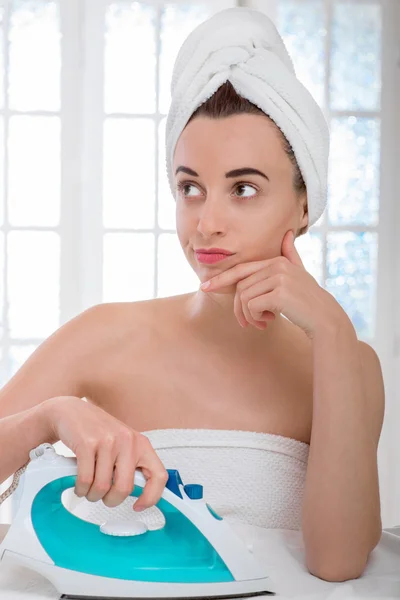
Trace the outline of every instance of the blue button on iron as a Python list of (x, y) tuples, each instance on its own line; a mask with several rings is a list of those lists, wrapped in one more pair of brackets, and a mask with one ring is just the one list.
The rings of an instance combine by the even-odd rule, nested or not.
[(178, 470), (176, 469), (166, 469), (169, 475), (168, 481), (167, 482), (165, 486), (166, 487), (176, 495), (182, 498), (182, 495), (179, 488), (179, 485), (183, 485), (183, 483)]
[(187, 484), (185, 485), (184, 486), (184, 490), (187, 495), (189, 498), (194, 500), (203, 498), (203, 486), (200, 484)]

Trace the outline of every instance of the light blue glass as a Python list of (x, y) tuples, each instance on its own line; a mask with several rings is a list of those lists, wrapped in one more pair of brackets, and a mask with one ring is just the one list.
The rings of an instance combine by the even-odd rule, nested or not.
[(9, 40), (9, 102), (10, 108), (23, 111), (30, 110), (47, 110), (56, 111), (60, 109), (61, 67), (61, 35), (60, 26), (59, 3), (51, 0), (12, 0), (8, 3), (10, 11)]
[(307, 233), (296, 239), (295, 244), (305, 268), (316, 280), (319, 285), (323, 286), (323, 274), (322, 251), (322, 237), (320, 232), (311, 228)]
[(7, 250), (8, 270), (7, 274), (8, 286), (8, 312), (10, 335), (16, 339), (37, 338), (44, 339), (54, 332), (59, 326), (60, 310), (60, 239), (59, 233), (47, 231), (11, 231), (7, 237)]
[(376, 281), (378, 235), (372, 232), (330, 232), (327, 237), (327, 275), (326, 288), (336, 299), (350, 318), (360, 338), (373, 339), (375, 332)]
[(23, 364), (29, 357), (38, 347), (36, 344), (24, 344), (20, 345), (11, 345), (9, 354), (10, 366), (10, 377), (14, 375), (21, 367)]
[(160, 228), (175, 230), (176, 228), (176, 219), (175, 215), (176, 211), (176, 204), (175, 199), (171, 192), (167, 176), (165, 146), (165, 137), (166, 119), (165, 117), (160, 120), (158, 132), (159, 140), (158, 181), (158, 223)]
[(0, 231), (0, 344), (4, 333), (3, 313), (4, 307), (4, 292), (5, 294), (4, 285), (4, 260), (5, 256), (4, 247), (4, 235), (2, 231)]
[(2, 115), (0, 115), (0, 228), (3, 224), (4, 220), (4, 146), (5, 148), (4, 139), (4, 120)]
[(330, 93), (330, 105), (333, 110), (380, 110), (381, 78), (381, 10), (380, 2), (333, 2), (332, 43)]
[(170, 87), (173, 68), (176, 56), (182, 43), (185, 39), (199, 24), (207, 19), (211, 14), (220, 10), (218, 3), (207, 2), (183, 2), (179, 3), (173, 2), (162, 2), (162, 10), (160, 28), (160, 51), (159, 74), (160, 88), (159, 99), (159, 112), (166, 114), (168, 111), (171, 99), (170, 92)]
[(128, 2), (124, 0), (118, 0), (110, 3), (106, 10), (105, 19), (104, 88), (104, 101), (106, 113), (154, 113), (156, 105), (156, 24), (157, 8), (146, 2)]
[(305, 0), (301, 2), (297, 0), (280, 0), (277, 4), (277, 13), (276, 24), (293, 61), (297, 76), (321, 107), (324, 101), (325, 53), (325, 39), (327, 32), (325, 26), (325, 12), (323, 0)]
[(380, 157), (380, 118), (371, 119), (352, 116), (350, 117), (332, 119), (331, 126), (331, 144), (330, 153), (328, 209), (330, 223), (334, 225), (352, 224), (377, 226), (379, 215)]
[[(8, 368), (5, 357), (5, 353), (3, 349), (0, 344), (0, 388), (4, 386), (7, 382), (9, 378), (8, 369)], [(1, 341), (1, 336), (0, 339)], [(1, 485), (0, 488), (1, 490)]]
[(9, 121), (8, 149), (9, 153), (8, 172), (8, 196), (9, 220), (12, 225), (19, 226), (58, 226), (60, 221), (61, 199), (61, 122), (60, 116), (45, 116), (13, 115)]
[(152, 118), (107, 118), (104, 122), (103, 186), (103, 223), (105, 228), (127, 228), (138, 229), (153, 228), (155, 219), (155, 134), (154, 130), (155, 124)]
[(155, 237), (153, 233), (140, 233), (114, 232), (104, 234), (103, 257), (103, 302), (128, 302), (145, 300), (153, 297), (154, 293)]
[[(158, 270), (157, 293), (157, 297), (164, 297), (194, 292), (199, 288), (199, 278), (195, 272), (194, 267), (199, 265), (190, 264), (187, 259), (176, 234), (164, 233), (159, 236), (158, 241)], [(198, 260), (190, 255), (191, 262)]]
[(4, 107), (4, 50), (4, 3), (2, 2), (0, 6), (0, 110)]

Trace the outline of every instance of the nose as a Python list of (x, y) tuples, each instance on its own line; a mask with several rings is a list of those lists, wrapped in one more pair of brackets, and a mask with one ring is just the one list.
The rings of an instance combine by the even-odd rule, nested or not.
[(220, 199), (210, 196), (208, 196), (204, 203), (201, 205), (197, 229), (204, 237), (211, 237), (225, 232), (227, 218), (226, 209)]

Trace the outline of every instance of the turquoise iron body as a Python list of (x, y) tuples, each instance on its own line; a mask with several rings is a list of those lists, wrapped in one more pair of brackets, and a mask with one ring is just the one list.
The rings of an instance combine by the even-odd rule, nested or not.
[[(56, 566), (77, 571), (81, 571), (95, 575), (131, 580), (149, 581), (202, 583), (207, 582), (234, 581), (234, 577), (208, 540), (188, 518), (188, 517), (162, 497), (156, 505), (164, 515), (166, 523), (163, 528), (141, 535), (122, 537), (103, 535), (98, 525), (84, 521), (67, 510), (62, 503), (61, 497), (64, 491), (75, 486), (75, 476), (68, 476), (52, 480), (38, 492), (33, 501), (31, 514), (32, 524), (39, 541)], [(143, 488), (136, 485), (130, 496), (140, 496)], [(176, 471), (170, 471), (170, 478), (176, 476)]]
[[(273, 594), (272, 583), (264, 568), (253, 555), (252, 550), (225, 519), (221, 518), (203, 499), (203, 487), (197, 483), (184, 485), (177, 469), (168, 469), (169, 479), (156, 506), (162, 512), (165, 522), (162, 527), (151, 531), (139, 520), (143, 527), (138, 533), (118, 534), (94, 523), (89, 522), (72, 513), (64, 504), (64, 493), (75, 486), (77, 471), (77, 459), (57, 454), (51, 444), (43, 444), (31, 452), (32, 459), (21, 479), (17, 489), (18, 505), (16, 516), (0, 547), (0, 561), (22, 564), (38, 572), (50, 580), (63, 598), (89, 598), (93, 599), (130, 598), (229, 598)], [(140, 470), (135, 470), (132, 497), (139, 497), (147, 483)]]

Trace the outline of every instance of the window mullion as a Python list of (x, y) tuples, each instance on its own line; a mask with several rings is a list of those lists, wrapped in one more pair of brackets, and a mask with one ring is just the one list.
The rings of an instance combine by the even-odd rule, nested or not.
[(399, 187), (398, 158), (400, 154), (400, 119), (397, 106), (400, 95), (400, 66), (396, 64), (398, 59), (400, 36), (400, 6), (396, 0), (382, 0), (382, 85), (381, 108), (381, 154), (380, 177), (380, 203), (378, 233), (379, 247), (378, 255), (377, 306), (376, 350), (380, 358), (385, 382), (386, 401), (385, 420), (380, 443), (379, 461), (382, 495), (383, 521), (392, 525), (400, 524), (400, 509), (396, 500), (400, 495), (400, 473), (398, 469), (399, 441), (396, 426), (400, 421), (400, 386), (397, 375), (400, 369), (400, 344), (395, 344), (400, 338), (400, 256), (398, 248), (398, 232), (400, 220), (400, 212), (397, 194)]
[(82, 310), (82, 275), (80, 265), (80, 258), (82, 254), (82, 241), (80, 215), (81, 193), (81, 158), (79, 149), (81, 148), (81, 133), (82, 97), (81, 93), (82, 69), (82, 38), (81, 33), (82, 11), (80, 0), (60, 0), (60, 18), (62, 38), (61, 107), (62, 134), (61, 141), (61, 210), (59, 231), (61, 240), (60, 267), (60, 323), (63, 324)]
[(2, 316), (3, 326), (3, 332), (2, 347), (3, 355), (2, 360), (5, 379), (7, 380), (10, 374), (11, 367), (9, 354), (10, 348), (10, 334), (8, 318), (9, 305), (8, 298), (8, 256), (7, 251), (8, 223), (8, 167), (9, 163), (8, 148), (9, 116), (8, 96), (9, 78), (9, 33), (10, 7), (7, 2), (4, 7), (3, 26), (3, 67), (4, 71), (3, 88), (4, 92), (3, 129), (3, 150), (4, 154), (3, 171), (3, 200), (4, 204), (3, 209), (3, 224), (4, 242), (3, 246), (0, 250), (4, 252), (3, 275), (3, 280), (1, 283), (3, 286), (3, 312)]
[(81, 291), (81, 307), (85, 309), (102, 301), (103, 228), (102, 208), (103, 204), (103, 144), (104, 102), (104, 36), (106, 0), (85, 0), (84, 4), (83, 29), (83, 66), (82, 89), (82, 147), (81, 158), (82, 164), (81, 191), (81, 208), (80, 217), (82, 250), (80, 260), (80, 271), (82, 280)]

